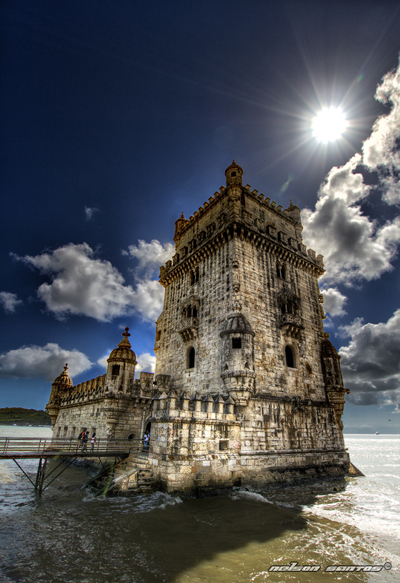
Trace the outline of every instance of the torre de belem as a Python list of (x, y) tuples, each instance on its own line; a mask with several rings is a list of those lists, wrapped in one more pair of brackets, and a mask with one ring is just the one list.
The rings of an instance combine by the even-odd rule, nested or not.
[(160, 283), (165, 289), (163, 310), (157, 321), (155, 343), (156, 364), (155, 373), (141, 372), (139, 380), (134, 380), (136, 360), (126, 330), (118, 347), (111, 352), (105, 375), (74, 386), (66, 368), (54, 382), (47, 407), (56, 437), (76, 437), (83, 427), (95, 432), (98, 437), (139, 438), (151, 427), (151, 437), (148, 462), (160, 487), (169, 492), (192, 491), (198, 488), (218, 488), (238, 485), (256, 487), (311, 478), (344, 476), (349, 469), (349, 457), (344, 445), (341, 419), (347, 390), (343, 385), (339, 356), (323, 327), (324, 313), (318, 279), (324, 272), (323, 257), (303, 244), (301, 210), (292, 203), (285, 209), (242, 182), (243, 169), (234, 162), (226, 170), (226, 187), (222, 187), (187, 219), (182, 215), (175, 223), (175, 254), (160, 270)]

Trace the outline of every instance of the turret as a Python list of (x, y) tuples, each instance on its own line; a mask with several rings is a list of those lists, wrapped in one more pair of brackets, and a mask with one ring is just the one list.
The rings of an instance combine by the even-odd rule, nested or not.
[(345, 394), (350, 393), (349, 389), (345, 389), (343, 385), (343, 380), (340, 365), (340, 356), (335, 348), (329, 340), (329, 333), (325, 333), (325, 337), (321, 347), (321, 357), (322, 367), (328, 400), (334, 409), (336, 421), (341, 429), (343, 429), (343, 424), (341, 420), (345, 402)]
[(242, 186), (243, 169), (238, 165), (236, 163), (234, 159), (232, 163), (225, 171), (226, 179), (226, 187), (228, 188), (232, 186)]
[(46, 404), (46, 409), (51, 419), (52, 428), (54, 428), (58, 415), (60, 407), (60, 402), (62, 398), (65, 391), (72, 388), (73, 384), (72, 380), (69, 376), (68, 371), (68, 364), (66, 364), (63, 371), (54, 381), (52, 385), (49, 401), (47, 405)]
[(181, 217), (176, 220), (175, 223), (175, 233), (173, 239), (176, 245), (177, 246), (178, 246), (181, 235), (181, 233), (184, 229), (186, 225), (189, 221), (184, 217), (184, 213), (182, 211)]
[(131, 349), (131, 345), (128, 339), (130, 335), (128, 331), (130, 329), (125, 327), (125, 332), (122, 334), (124, 338), (115, 349), (111, 352), (107, 362), (108, 363), (105, 383), (109, 390), (117, 392), (127, 393), (129, 388), (132, 386), (135, 372), (135, 367), (137, 363), (135, 354)]
[(222, 369), (221, 376), (230, 395), (239, 406), (246, 406), (251, 395), (254, 391), (255, 372), (254, 371), (254, 333), (249, 322), (239, 311), (228, 315), (224, 328), (220, 335), (223, 340), (222, 357)]

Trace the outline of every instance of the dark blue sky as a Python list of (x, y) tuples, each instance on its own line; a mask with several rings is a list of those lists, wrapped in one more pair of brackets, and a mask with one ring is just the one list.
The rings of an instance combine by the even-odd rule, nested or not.
[[(306, 207), (304, 238), (308, 244), (324, 255), (328, 276), (320, 285), (326, 290), (327, 328), (341, 353), (346, 383), (353, 391), (344, 417), (347, 430), (398, 432), (400, 415), (393, 413), (400, 394), (400, 336), (398, 243), (400, 239), (398, 165), (400, 89), (398, 70), (400, 11), (397, 1), (270, 1), (152, 2), (85, 0), (64, 2), (5, 0), (0, 5), (1, 58), (0, 63), (1, 134), (0, 173), (2, 220), (0, 255), (0, 406), (45, 407), (51, 381), (69, 360), (74, 383), (105, 372), (99, 361), (119, 342), (122, 327), (130, 326), (132, 346), (146, 370), (153, 362), (154, 323), (162, 296), (154, 283), (158, 265), (168, 258), (175, 220), (183, 210), (188, 217), (224, 183), (224, 171), (234, 157), (244, 170), (244, 181), (286, 207), (291, 199), (302, 208)], [(314, 116), (323, 106), (342, 107), (349, 124), (341, 140), (319, 145), (309, 130)], [(373, 96), (389, 71), (395, 71), (386, 80), (380, 102)], [(371, 130), (377, 117), (386, 116), (387, 124)], [(330, 171), (327, 187), (319, 190)], [(362, 186), (354, 176), (365, 177)]]

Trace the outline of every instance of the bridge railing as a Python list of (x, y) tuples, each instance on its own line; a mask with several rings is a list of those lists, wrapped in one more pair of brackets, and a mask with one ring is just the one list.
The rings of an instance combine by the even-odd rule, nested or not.
[(96, 438), (95, 444), (91, 444), (90, 437), (87, 444), (75, 437), (61, 438), (29, 438), (25, 437), (21, 438), (15, 437), (11, 438), (5, 437), (0, 437), (0, 455), (10, 455), (14, 453), (50, 454), (54, 452), (67, 453), (78, 455), (81, 453), (92, 453), (96, 455), (103, 453), (123, 452), (130, 453), (145, 451), (143, 440), (138, 439), (134, 439)]

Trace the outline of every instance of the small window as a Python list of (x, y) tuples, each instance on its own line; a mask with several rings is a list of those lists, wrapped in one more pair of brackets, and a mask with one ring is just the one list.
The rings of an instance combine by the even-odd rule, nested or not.
[(232, 349), (241, 349), (241, 338), (232, 338)]
[(113, 365), (112, 370), (112, 376), (118, 376), (120, 372), (120, 365)]
[(192, 347), (189, 349), (188, 356), (188, 368), (190, 369), (195, 367), (195, 351), (194, 347)]
[(236, 176), (236, 172), (232, 172), (231, 175), (231, 177), (235, 177)]
[(227, 440), (220, 440), (219, 443), (219, 450), (221, 451), (225, 451), (229, 449), (229, 441)]
[(287, 346), (285, 348), (285, 353), (286, 363), (287, 367), (292, 368), (294, 368), (294, 357), (293, 352), (291, 347)]

